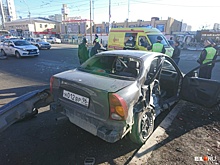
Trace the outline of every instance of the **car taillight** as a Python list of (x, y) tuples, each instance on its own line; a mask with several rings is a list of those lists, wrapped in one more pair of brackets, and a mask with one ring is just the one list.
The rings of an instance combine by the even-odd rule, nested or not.
[(110, 113), (110, 118), (114, 120), (125, 120), (127, 118), (128, 114), (128, 110), (127, 105), (124, 99), (117, 94), (115, 93), (110, 93), (109, 96)]
[(52, 92), (54, 79), (53, 75), (50, 79), (50, 92)]

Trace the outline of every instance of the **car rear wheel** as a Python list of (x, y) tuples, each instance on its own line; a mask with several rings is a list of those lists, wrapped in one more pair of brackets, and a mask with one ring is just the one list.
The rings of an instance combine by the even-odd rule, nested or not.
[(129, 134), (130, 139), (135, 143), (139, 144), (143, 144), (149, 137), (152, 133), (154, 128), (154, 117), (153, 113), (152, 108), (146, 108), (146, 109), (142, 111), (135, 114), (134, 117), (134, 125), (133, 123), (131, 134)]
[(17, 50), (15, 53), (16, 58), (21, 58), (21, 56), (19, 52)]
[(6, 54), (4, 50), (2, 48), (1, 52), (2, 56), (6, 56)]
[(50, 42), (53, 44), (54, 44), (54, 41)]

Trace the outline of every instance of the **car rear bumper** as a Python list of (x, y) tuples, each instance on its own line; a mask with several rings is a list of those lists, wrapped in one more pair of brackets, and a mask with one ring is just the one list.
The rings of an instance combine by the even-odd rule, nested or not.
[(67, 104), (59, 106), (58, 107), (56, 103), (52, 103), (50, 106), (50, 109), (55, 111), (58, 112), (58, 111), (61, 112), (69, 118), (70, 122), (74, 124), (92, 134), (110, 143), (113, 143), (121, 139), (123, 136), (125, 128), (125, 122), (118, 121), (114, 121), (108, 120), (98, 119), (94, 117), (92, 117), (86, 113), (83, 113), (83, 111), (77, 108), (78, 109), (76, 109), (71, 106), (70, 108)]

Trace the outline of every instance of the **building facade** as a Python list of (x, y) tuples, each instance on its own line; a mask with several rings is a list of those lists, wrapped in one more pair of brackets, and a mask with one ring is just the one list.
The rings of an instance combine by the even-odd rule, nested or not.
[(78, 43), (82, 38), (84, 36), (88, 35), (90, 32), (90, 20), (86, 19), (81, 19), (81, 17), (69, 17), (65, 19), (67, 20), (63, 20), (61, 24), (61, 38), (64, 42), (73, 43)]
[(17, 19), (16, 17), (16, 13), (15, 9), (14, 0), (1, 0), (0, 3), (1, 3), (0, 6), (2, 7), (0, 7), (2, 19), (4, 20), (2, 20), (3, 24), (5, 22), (9, 22)]
[(11, 21), (13, 21), (17, 19), (16, 14), (14, 2), (14, 0), (7, 0), (7, 5), (9, 17), (10, 22)]
[(51, 36), (60, 35), (60, 23), (49, 19), (40, 17), (35, 17), (37, 18), (33, 18), (19, 19), (14, 21), (8, 22), (5, 23), (5, 29), (9, 31), (10, 31), (11, 34), (15, 36), (30, 37), (30, 36), (35, 37), (45, 37), (43, 36), (49, 37)]
[[(178, 21), (170, 17), (169, 16), (167, 20), (161, 20), (157, 17), (152, 17), (150, 21), (139, 20), (132, 22), (128, 22), (128, 20), (126, 20), (123, 22), (112, 22), (111, 27), (112, 28), (122, 28), (145, 27), (153, 27), (159, 29), (163, 34), (168, 35), (172, 35), (173, 32), (176, 32), (181, 31), (182, 22), (180, 21)], [(103, 22), (100, 24), (95, 24), (94, 27), (94, 32), (99, 34), (100, 33), (108, 33), (109, 31), (109, 23), (107, 22)]]
[(50, 15), (48, 18), (51, 20), (53, 20), (61, 23), (62, 21), (62, 16), (63, 18), (62, 14), (57, 14), (53, 15)]

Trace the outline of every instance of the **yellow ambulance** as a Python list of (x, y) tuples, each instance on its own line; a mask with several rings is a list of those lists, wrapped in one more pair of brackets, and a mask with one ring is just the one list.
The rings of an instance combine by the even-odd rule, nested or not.
[(161, 36), (163, 40), (161, 42), (164, 46), (166, 50), (166, 54), (171, 57), (173, 53), (173, 49), (174, 50), (165, 37), (159, 30), (155, 28), (139, 27), (137, 28), (112, 28), (110, 31), (108, 39), (108, 50), (121, 50), (126, 49), (125, 44), (131, 37), (134, 39), (134, 49), (137, 50), (143, 50), (148, 51), (147, 48), (149, 46), (157, 42), (157, 37), (160, 36)]

